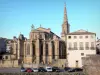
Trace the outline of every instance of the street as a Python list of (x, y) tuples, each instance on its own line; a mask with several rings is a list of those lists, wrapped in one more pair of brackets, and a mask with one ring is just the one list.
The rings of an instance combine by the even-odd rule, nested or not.
[(20, 73), (20, 68), (0, 68), (0, 73), (16, 73), (14, 72)]

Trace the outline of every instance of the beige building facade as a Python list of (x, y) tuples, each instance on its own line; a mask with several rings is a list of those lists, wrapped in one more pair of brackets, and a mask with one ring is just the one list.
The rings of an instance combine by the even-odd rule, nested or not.
[(23, 64), (21, 63), (26, 64), (53, 64), (54, 61), (60, 59), (66, 59), (66, 53), (65, 53), (66, 51), (65, 42), (58, 36), (51, 31), (50, 28), (46, 29), (42, 27), (40, 27), (36, 29), (35, 30), (33, 25), (32, 25), (30, 34), (29, 35), (29, 39), (25, 38), (21, 33), (18, 38), (14, 37), (13, 40), (8, 41), (8, 44), (7, 45), (10, 51), (7, 51), (11, 53), (11, 55), (14, 55), (14, 59), (18, 60), (19, 63), (17, 64)]

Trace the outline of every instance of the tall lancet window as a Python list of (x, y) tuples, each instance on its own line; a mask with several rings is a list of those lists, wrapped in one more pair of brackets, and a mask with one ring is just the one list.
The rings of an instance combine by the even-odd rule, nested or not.
[(46, 56), (48, 56), (48, 44), (46, 44)]
[(61, 60), (62, 56), (62, 46), (60, 41), (59, 43), (59, 57)]
[(30, 55), (30, 44), (28, 42), (27, 47), (27, 55)]
[(63, 41), (62, 47), (62, 51), (63, 55), (62, 59), (66, 59), (66, 45)]
[(35, 42), (33, 42), (33, 47), (32, 45), (33, 49), (33, 56), (37, 55), (35, 53)]
[(66, 59), (66, 48), (65, 43), (61, 42), (59, 44), (59, 58), (62, 59)]
[(52, 44), (52, 59), (55, 59), (55, 46), (53, 41)]
[(48, 44), (46, 42), (46, 46), (45, 49), (46, 47), (45, 51), (46, 49), (45, 54), (46, 58), (45, 59), (46, 62), (44, 63), (48, 63)]

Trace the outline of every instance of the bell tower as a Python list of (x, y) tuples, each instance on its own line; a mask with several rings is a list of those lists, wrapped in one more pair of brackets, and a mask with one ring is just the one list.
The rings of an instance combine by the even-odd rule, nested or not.
[(69, 33), (70, 31), (70, 27), (69, 26), (67, 14), (66, 8), (66, 4), (65, 2), (64, 9), (64, 17), (62, 27), (62, 31), (61, 35), (62, 37)]

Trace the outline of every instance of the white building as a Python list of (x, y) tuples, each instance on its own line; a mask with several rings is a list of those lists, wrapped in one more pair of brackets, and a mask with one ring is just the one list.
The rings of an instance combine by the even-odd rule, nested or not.
[(83, 30), (77, 30), (79, 31), (69, 33), (65, 36), (67, 36), (66, 42), (67, 40), (67, 55), (68, 53), (67, 57), (68, 61), (68, 66), (73, 67), (82, 67), (82, 57), (86, 57), (87, 55), (96, 54), (96, 34), (94, 33)]
[(66, 52), (67, 58), (66, 56), (67, 60), (66, 58), (67, 62), (67, 65), (70, 67), (82, 67), (82, 57), (86, 57), (87, 55), (96, 54), (96, 34), (94, 33), (83, 30), (82, 29), (75, 32), (70, 32), (70, 26), (68, 22), (67, 14), (66, 10), (66, 6), (65, 4), (64, 13), (64, 18), (62, 26), (62, 31), (61, 35), (62, 39), (66, 41), (66, 45), (67, 49), (66, 47)]

